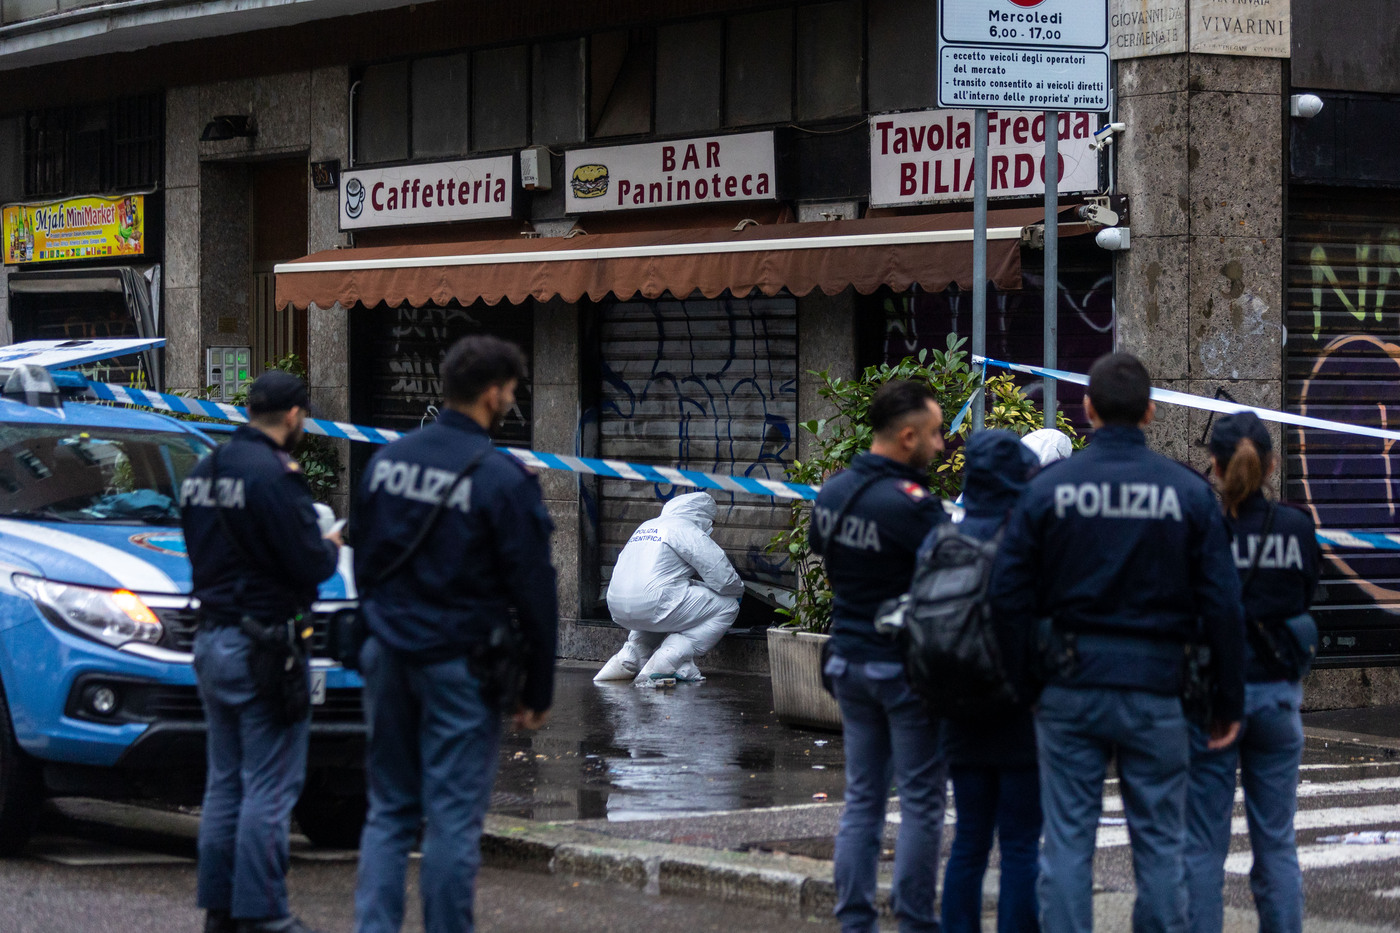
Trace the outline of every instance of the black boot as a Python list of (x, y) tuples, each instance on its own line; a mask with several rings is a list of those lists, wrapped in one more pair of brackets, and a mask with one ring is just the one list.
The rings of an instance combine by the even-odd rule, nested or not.
[(238, 933), (238, 924), (231, 917), (227, 910), (208, 910), (206, 916), (203, 933)]

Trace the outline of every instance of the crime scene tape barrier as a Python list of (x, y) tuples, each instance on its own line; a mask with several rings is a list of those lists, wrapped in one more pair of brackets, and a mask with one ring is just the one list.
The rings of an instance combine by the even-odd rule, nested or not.
[[(736, 492), (794, 500), (815, 500), (818, 486), (601, 459), (559, 455), (516, 448), (500, 448), (527, 466), (627, 480)], [(247, 422), (246, 410), (237, 406), (95, 382), (89, 384), (89, 393), (101, 400), (161, 411), (202, 415), (224, 421)], [(1318, 542), (1335, 548), (1400, 551), (1400, 534), (1337, 530), (1317, 530)], [(383, 444), (403, 436), (401, 432), (321, 419), (306, 419), (306, 432), (328, 437)], [(1029, 374), (1087, 385), (1087, 377), (1073, 373), (975, 357), (976, 362)], [(1175, 404), (1208, 403), (1197, 406), (1230, 413), (1247, 409), (1260, 415), (1287, 415), (1173, 392), (1159, 400)], [(1301, 419), (1317, 427), (1336, 430), (1355, 427), (1318, 419)], [(1388, 436), (1395, 432), (1380, 432), (1375, 429), (1355, 429), (1349, 432)]]
[[(703, 472), (602, 459), (568, 456), (506, 447), (501, 449), (530, 467), (561, 470), (604, 477), (752, 494), (787, 499), (816, 499), (816, 487), (782, 481)], [(130, 388), (112, 384), (90, 383), (89, 390), (97, 399), (162, 411), (201, 415), (221, 420), (243, 423), (247, 421), (246, 409), (237, 406)], [(307, 418), (305, 426), (308, 433), (354, 441), (384, 444), (401, 437), (401, 432), (321, 419)]]
[[(1304, 427), (1315, 428), (1362, 436), (1400, 440), (1400, 431), (1366, 427), (1251, 406), (1225, 400), (1193, 395), (1172, 390), (1154, 388), (1150, 396), (1157, 401), (1225, 414), (1252, 411), (1262, 420)], [(1030, 365), (1011, 363), (974, 355), (973, 362), (1021, 373), (1082, 385), (1088, 385), (1088, 375)]]

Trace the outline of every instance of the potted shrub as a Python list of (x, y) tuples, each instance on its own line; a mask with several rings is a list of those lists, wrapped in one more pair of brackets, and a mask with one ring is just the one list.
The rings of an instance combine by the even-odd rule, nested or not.
[[(839, 729), (840, 713), (834, 700), (821, 688), (819, 664), (821, 645), (829, 636), (832, 592), (820, 558), (810, 548), (812, 501), (793, 502), (791, 526), (773, 537), (768, 551), (787, 557), (797, 573), (797, 586), (792, 607), (778, 610), (789, 621), (767, 631), (775, 714), (787, 724)], [(827, 476), (848, 466), (855, 455), (869, 448), (872, 436), (867, 417), (870, 401), (881, 385), (894, 379), (928, 383), (944, 408), (945, 430), (982, 381), (982, 373), (971, 366), (964, 339), (949, 334), (946, 350), (925, 351), (896, 363), (869, 367), (852, 379), (835, 378), (827, 372), (812, 372), (822, 382), (818, 393), (833, 404), (837, 412), (830, 418), (801, 423), (798, 427), (815, 437), (816, 449), (806, 460), (795, 460), (787, 470), (788, 481), (819, 486)], [(1008, 374), (986, 376), (986, 427), (1006, 428), (1024, 435), (1043, 426), (1043, 414)], [(952, 500), (959, 492), (964, 459), (961, 444), (972, 428), (968, 418), (948, 438), (947, 450), (930, 470), (930, 487), (938, 494)], [(1061, 411), (1057, 416), (1057, 426), (1074, 437), (1074, 430)]]

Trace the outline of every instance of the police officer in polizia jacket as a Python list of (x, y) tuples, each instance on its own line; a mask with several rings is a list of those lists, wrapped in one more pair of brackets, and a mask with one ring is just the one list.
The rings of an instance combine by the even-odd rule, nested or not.
[(301, 439), (308, 405), (307, 386), (289, 373), (274, 370), (257, 378), (248, 392), (249, 424), (239, 427), (227, 444), (197, 464), (181, 487), (182, 522), (193, 573), (193, 595), (201, 602), (193, 665), (206, 715), (208, 774), (198, 840), (198, 905), (207, 911), (205, 933), (309, 933), (289, 911), (285, 880), (288, 867), (290, 814), (305, 781), (309, 720), (285, 725), (274, 703), (256, 693), (248, 667), (252, 643), (239, 624), (245, 614), (266, 625), (283, 622), (311, 607), (318, 584), (334, 572), (341, 542), (338, 533), (321, 536), (307, 480), (289, 453)]
[[(436, 422), (381, 449), (368, 464), (351, 516), (356, 542), (356, 570), (369, 637), (360, 654), (370, 734), (368, 754), (369, 813), (362, 837), (355, 920), (359, 933), (398, 931), (403, 919), (406, 862), (424, 822), (420, 884), (426, 933), (469, 933), (473, 928), (474, 884), (481, 860), (479, 842), (496, 772), (502, 712), (513, 712), (516, 728), (543, 727), (552, 701), (557, 622), (556, 580), (548, 546), (552, 527), (536, 479), (511, 456), (491, 449), (490, 429), (498, 428), (512, 405), (526, 366), (518, 348), (494, 337), (467, 337), (452, 346), (440, 368), (446, 406)], [(472, 660), (497, 626), (506, 624), (513, 608), (528, 646), (524, 684), (518, 709), (502, 711), (483, 695), (479, 668)], [(448, 503), (422, 548), (397, 573), (377, 583), (378, 572), (413, 541), (443, 495)], [(489, 450), (454, 492), (448, 487), (475, 456)]]
[(1223, 924), (1224, 867), (1229, 851), (1237, 765), (1240, 773), (1253, 860), (1250, 879), (1262, 933), (1301, 933), (1303, 922), (1303, 890), (1294, 829), (1299, 770), (1304, 744), (1301, 716), (1302, 688), (1295, 669), (1281, 670), (1265, 639), (1270, 627), (1308, 610), (1320, 573), (1320, 557), (1313, 520), (1300, 509), (1267, 500), (1262, 485), (1277, 464), (1269, 433), (1255, 413), (1243, 412), (1217, 419), (1210, 440), (1213, 474), (1221, 492), (1236, 567), (1242, 578), (1248, 649), (1244, 718), (1239, 742), (1226, 748), (1209, 750), (1206, 735), (1193, 727), (1191, 785), (1188, 804), (1188, 836), (1185, 860), (1192, 933), (1219, 933)]
[[(1235, 740), (1244, 705), (1244, 641), (1240, 592), (1225, 526), (1209, 485), (1196, 472), (1148, 450), (1142, 429), (1154, 419), (1148, 372), (1136, 358), (1120, 353), (1103, 357), (1092, 366), (1085, 411), (1096, 430), (1088, 449), (1039, 473), (1012, 515), (992, 581), (994, 609), (1028, 635), (1046, 618), (1053, 620), (1059, 646), (1050, 653), (1060, 662), (1041, 695), (1036, 713), (1044, 829), (1039, 896), (1042, 929), (1048, 933), (1081, 933), (1092, 929), (1092, 870), (1107, 764), (1116, 758), (1138, 889), (1132, 927), (1140, 933), (1184, 930), (1188, 911), (1183, 865), (1190, 734), (1180, 695), (1185, 644), (1201, 630), (1212, 653), (1217, 677), (1210, 745), (1222, 748)], [(1062, 650), (1072, 638), (1077, 657)]]
[(941, 410), (928, 386), (898, 380), (879, 388), (868, 412), (875, 437), (870, 449), (823, 486), (813, 509), (812, 550), (823, 556), (834, 593), (831, 655), (823, 672), (831, 679), (842, 714), (846, 765), (845, 804), (835, 842), (836, 909), (843, 931), (871, 933), (877, 929), (876, 871), (891, 781), (898, 787), (901, 820), (896, 848), (891, 906), (903, 933), (939, 930), (936, 885), (947, 780), (938, 727), (908, 683), (897, 642), (876, 632), (873, 621), (882, 602), (908, 592), (918, 548), (931, 528), (946, 518), (941, 501), (927, 489), (929, 465), (943, 448)]

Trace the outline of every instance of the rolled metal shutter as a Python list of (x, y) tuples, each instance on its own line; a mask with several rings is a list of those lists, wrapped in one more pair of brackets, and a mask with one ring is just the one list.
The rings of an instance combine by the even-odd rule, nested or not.
[[(1288, 409), (1305, 415), (1394, 430), (1400, 429), (1400, 192), (1295, 186), (1290, 190), (1287, 270), (1288, 282), (1286, 388)], [(1290, 429), (1287, 433), (1287, 480), (1283, 499), (1308, 507), (1320, 528), (1395, 532), (1400, 498), (1400, 446), (1391, 441), (1318, 430)], [(1322, 632), (1321, 655), (1335, 657), (1400, 654), (1400, 552), (1344, 549), (1325, 549), (1323, 583), (1314, 611)]]
[[(616, 302), (601, 307), (602, 376), (599, 446), (604, 458), (780, 480), (796, 452), (797, 327), (795, 299), (774, 297)], [(713, 536), (745, 579), (793, 586), (795, 577), (784, 561), (766, 553), (767, 542), (790, 521), (790, 505), (779, 500), (712, 491), (719, 507)], [(602, 479), (599, 490), (599, 535), (602, 581), (605, 585), (622, 547), (639, 524), (658, 515), (664, 502), (693, 488)]]
[[(440, 307), (355, 308), (352, 312), (356, 326), (356, 343), (365, 348), (366, 375), (357, 375), (357, 396), (361, 401), (359, 410), (368, 412), (368, 424), (403, 431), (418, 428), (428, 413), (428, 406), (442, 404), (440, 365), (449, 347), (462, 337), (480, 334), (496, 336), (518, 344), (529, 361), (532, 355), (533, 317), (531, 309), (505, 305), (464, 307), (456, 304)], [(528, 378), (516, 391), (517, 406), (495, 436), (499, 445), (531, 447), (532, 396)]]

